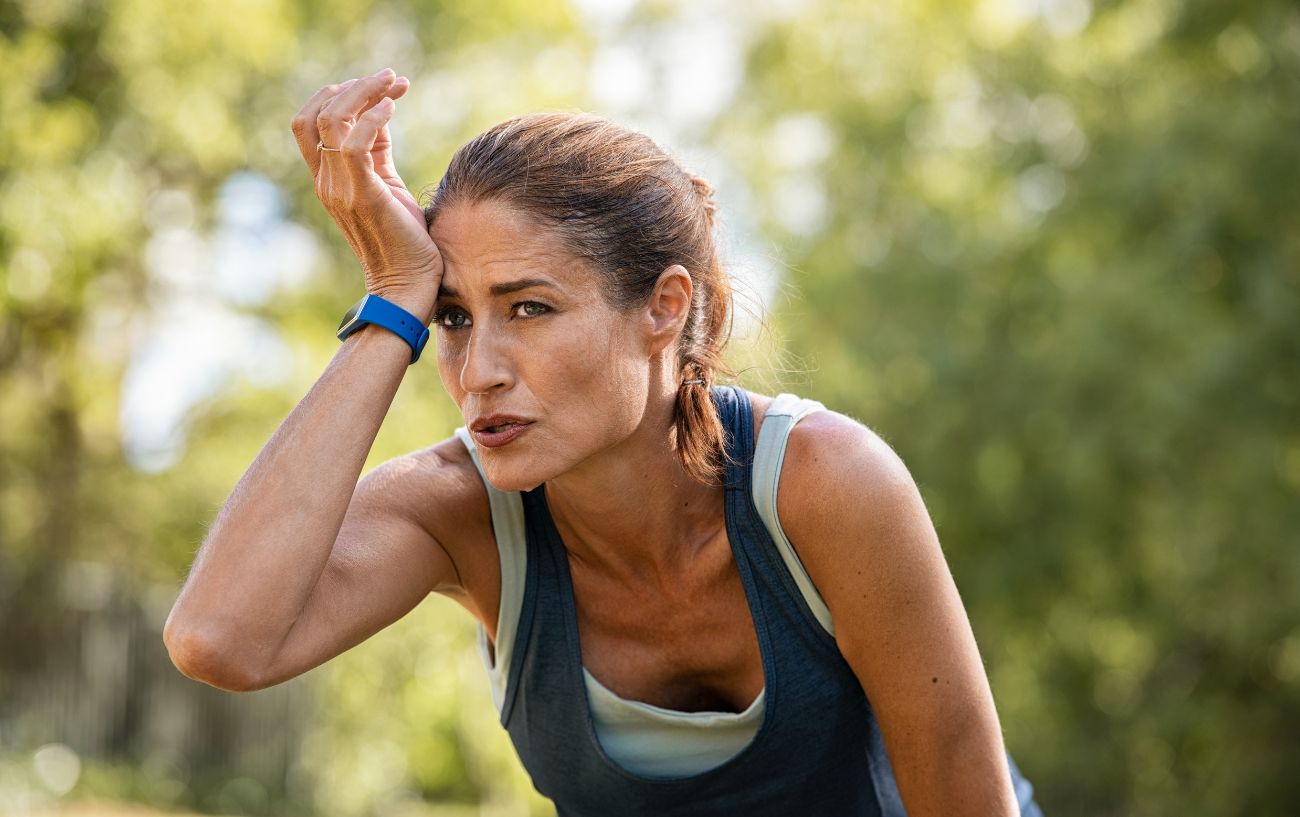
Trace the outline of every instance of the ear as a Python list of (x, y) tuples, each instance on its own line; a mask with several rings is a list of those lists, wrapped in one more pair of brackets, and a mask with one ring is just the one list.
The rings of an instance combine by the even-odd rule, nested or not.
[(693, 283), (688, 271), (682, 265), (671, 265), (660, 274), (646, 308), (647, 341), (650, 353), (656, 353), (673, 345), (680, 334), (689, 316), (693, 291)]

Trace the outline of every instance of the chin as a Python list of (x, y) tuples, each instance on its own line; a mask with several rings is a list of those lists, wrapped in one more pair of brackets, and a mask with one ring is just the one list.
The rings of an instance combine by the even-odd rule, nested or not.
[(527, 433), (518, 443), (532, 443), (523, 447), (516, 447), (515, 441), (500, 449), (479, 449), (480, 462), (488, 481), (497, 489), (504, 492), (530, 491), (547, 482), (563, 475), (582, 465), (592, 454), (603, 449), (579, 448), (571, 443), (557, 447), (546, 444), (551, 440), (527, 440)]
[(488, 481), (499, 491), (508, 492), (530, 491), (541, 485), (547, 480), (557, 475), (548, 469), (543, 470), (525, 463), (520, 467), (504, 466), (500, 463), (489, 463), (480, 455), (484, 471)]
[(505, 493), (522, 492), (531, 491), (544, 483), (544, 480), (540, 482), (525, 481), (521, 482), (505, 482), (489, 479), (489, 480), (496, 489)]

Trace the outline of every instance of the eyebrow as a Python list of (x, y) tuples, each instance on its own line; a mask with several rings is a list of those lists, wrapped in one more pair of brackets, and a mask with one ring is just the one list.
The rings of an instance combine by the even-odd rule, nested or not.
[[(489, 289), (490, 294), (495, 297), (538, 286), (550, 287), (559, 290), (558, 286), (545, 278), (533, 278), (524, 278), (509, 282), (492, 285)], [(456, 290), (441, 284), (437, 298), (459, 298), (460, 294)]]

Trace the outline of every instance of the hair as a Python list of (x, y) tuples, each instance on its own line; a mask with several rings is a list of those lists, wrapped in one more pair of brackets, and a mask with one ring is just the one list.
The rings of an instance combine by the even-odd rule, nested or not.
[(457, 150), (424, 213), (430, 226), (439, 211), (452, 203), (497, 200), (509, 203), (552, 227), (575, 255), (590, 262), (605, 282), (600, 293), (611, 307), (626, 312), (646, 304), (662, 271), (677, 263), (691, 274), (693, 289), (689, 312), (676, 349), (676, 393), (671, 440), (686, 471), (701, 483), (720, 485), (726, 461), (725, 431), (710, 394), (717, 372), (736, 377), (721, 357), (732, 330), (732, 286), (719, 260), (714, 237), (716, 205), (710, 183), (684, 169), (647, 136), (598, 116), (575, 113), (535, 113), (512, 118), (480, 134)]

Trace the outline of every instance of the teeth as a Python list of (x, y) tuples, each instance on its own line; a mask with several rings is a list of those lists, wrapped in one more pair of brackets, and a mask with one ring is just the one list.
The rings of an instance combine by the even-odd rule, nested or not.
[(517, 423), (509, 422), (499, 425), (490, 427), (489, 426), (487, 430), (492, 433), (497, 433), (516, 424)]

